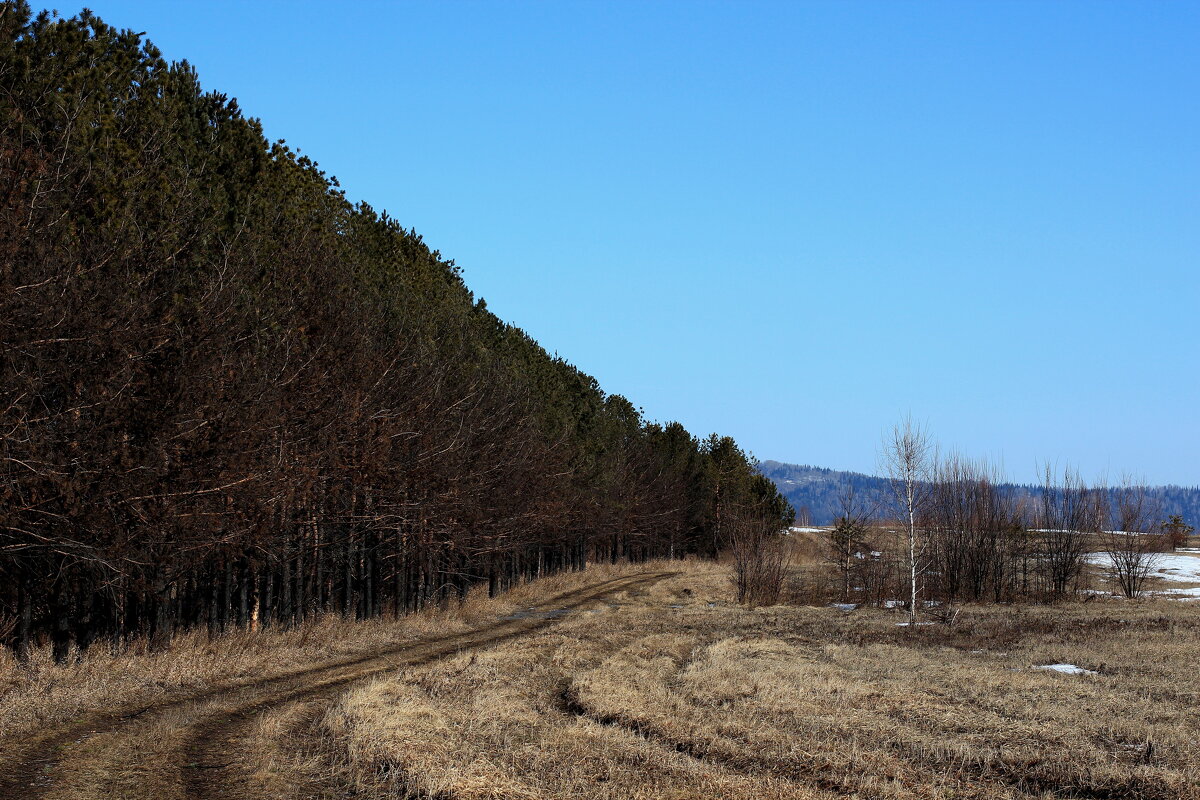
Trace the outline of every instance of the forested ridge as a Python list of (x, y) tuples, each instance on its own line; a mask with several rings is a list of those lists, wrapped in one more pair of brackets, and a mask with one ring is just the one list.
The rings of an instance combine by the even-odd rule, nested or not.
[[(852, 489), (860, 503), (881, 513), (891, 510), (892, 499), (887, 478), (812, 466), (791, 464), (769, 460), (758, 463), (757, 470), (772, 480), (787, 499), (797, 510), (807, 509), (808, 524), (831, 525), (842, 512), (843, 499), (848, 489)], [(1200, 519), (1200, 487), (1164, 485), (1146, 487), (1146, 491), (1163, 518), (1176, 514), (1189, 521)], [(1044, 488), (1036, 485), (1002, 482), (997, 488), (1001, 492), (1026, 501), (1031, 507), (1039, 502)], [(1116, 489), (1111, 489), (1109, 504), (1116, 505)]]
[(680, 425), (648, 423), (625, 397), (604, 394), (596, 381), (490, 313), (467, 287), (458, 268), (399, 222), (365, 204), (352, 204), (312, 160), (264, 137), (261, 126), (223, 94), (204, 91), (187, 62), (170, 63), (139, 34), (110, 28), (89, 12), (64, 20), (10, 1), (0, 5), (0, 542), (0, 638), (20, 655), (47, 641), (60, 659), (101, 641), (116, 650), (135, 636), (163, 646), (179, 628), (286, 625), (323, 610), (364, 618), (450, 601), (485, 581), (493, 591), (531, 576), (606, 559), (715, 554), (729, 516), (754, 507), (789, 522), (791, 509), (731, 438), (695, 438)]

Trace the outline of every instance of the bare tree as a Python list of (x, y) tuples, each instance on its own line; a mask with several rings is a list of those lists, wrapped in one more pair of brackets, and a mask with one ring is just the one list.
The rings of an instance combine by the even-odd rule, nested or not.
[(1159, 526), (1157, 506), (1142, 483), (1126, 478), (1112, 494), (1113, 507), (1109, 516), (1111, 530), (1106, 531), (1103, 536), (1111, 576), (1126, 597), (1135, 598), (1142, 594), (1146, 580), (1161, 557), (1161, 542), (1156, 530)]
[(987, 595), (999, 600), (1010, 590), (1013, 578), (1010, 569), (1016, 538), (1013, 534), (1023, 526), (1011, 493), (1001, 491), (1003, 478), (998, 469), (983, 460), (970, 460), (954, 453), (938, 462), (931, 491), (932, 495), (925, 517), (930, 550), (929, 566), (937, 573), (938, 592), (946, 600), (962, 598), (978, 600)]
[(918, 529), (918, 519), (930, 497), (932, 463), (936, 462), (936, 448), (927, 430), (921, 424), (913, 422), (911, 416), (894, 426), (884, 438), (880, 459), (882, 468), (887, 476), (893, 496), (902, 513), (907, 541), (906, 563), (910, 585), (909, 622), (916, 622), (918, 600), (921, 593), (920, 580), (923, 564), (925, 543)]
[(1040, 539), (1036, 561), (1045, 580), (1043, 590), (1052, 598), (1060, 598), (1076, 585), (1083, 566), (1089, 534), (1099, 534), (1103, 527), (1104, 512), (1101, 501), (1101, 493), (1088, 486), (1076, 472), (1067, 466), (1060, 477), (1048, 463), (1043, 469), (1043, 484), (1041, 488), (1037, 535)]
[(731, 506), (727, 519), (730, 548), (734, 561), (734, 579), (738, 602), (753, 606), (777, 603), (783, 588), (787, 561), (787, 542), (780, 528), (778, 515), (771, 513), (759, 504)]

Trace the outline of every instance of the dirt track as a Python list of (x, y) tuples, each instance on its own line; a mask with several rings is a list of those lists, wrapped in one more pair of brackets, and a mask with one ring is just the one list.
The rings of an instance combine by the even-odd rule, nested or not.
[[(0, 777), (0, 798), (15, 800), (82, 798), (135, 798), (142, 800), (177, 798), (277, 798), (279, 789), (267, 789), (271, 777), (245, 760), (245, 741), (272, 732), (283, 763), (311, 753), (314, 730), (324, 708), (354, 683), (400, 667), (426, 664), (451, 655), (513, 639), (553, 624), (554, 619), (534, 617), (500, 621), (485, 627), (388, 650), (371, 653), (248, 684), (215, 687), (204, 692), (171, 699), (130, 714), (101, 713), (81, 723), (50, 730), (28, 743), (15, 767)], [(540, 607), (544, 610), (580, 608), (613, 594), (653, 583), (673, 573), (656, 572), (613, 579), (550, 598)], [(304, 786), (301, 797), (335, 797), (341, 794), (333, 784)], [(332, 782), (332, 769), (323, 771)]]

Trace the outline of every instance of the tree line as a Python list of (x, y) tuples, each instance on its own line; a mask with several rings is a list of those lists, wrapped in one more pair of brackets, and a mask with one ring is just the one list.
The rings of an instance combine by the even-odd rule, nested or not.
[(1178, 547), (1193, 530), (1178, 514), (1166, 515), (1155, 491), (1131, 479), (1117, 485), (1089, 484), (1073, 469), (1044, 466), (1041, 485), (1031, 492), (1012, 492), (998, 469), (984, 461), (953, 454), (940, 454), (928, 431), (908, 420), (893, 430), (883, 444), (883, 464), (890, 496), (883, 502), (856, 493), (857, 484), (847, 484), (836, 521), (825, 537), (826, 563), (832, 568), (834, 592), (844, 599), (879, 603), (902, 598), (913, 619), (924, 603), (947, 604), (963, 601), (1061, 600), (1083, 588), (1087, 561), (1098, 557), (1115, 590), (1130, 598), (1142, 593), (1159, 553)]
[(180, 628), (291, 625), (321, 611), (365, 619), (450, 602), (478, 584), (496, 592), (517, 581), (602, 560), (714, 555), (727, 539), (732, 510), (753, 505), (790, 523), (791, 509), (734, 441), (715, 435), (699, 440), (680, 425), (648, 422), (627, 398), (602, 392), (596, 381), (495, 316), (469, 291), (457, 266), (385, 213), (348, 201), (334, 178), (281, 141), (271, 143), (230, 97), (204, 90), (187, 62), (169, 63), (141, 34), (113, 29), (87, 10), (68, 20), (6, 1), (0, 5), (0, 596), (0, 640), (22, 657), (45, 641), (60, 661), (99, 643), (117, 650), (137, 636), (163, 647)]
[[(850, 487), (863, 502), (884, 504), (890, 500), (891, 492), (886, 477), (876, 476), (804, 465), (787, 464), (774, 461), (762, 461), (757, 468), (777, 484), (784, 495), (797, 510), (798, 520), (804, 519), (806, 509), (808, 521), (802, 524), (832, 525), (841, 513), (843, 493)], [(1145, 487), (1145, 492), (1158, 505), (1165, 516), (1177, 515), (1190, 520), (1200, 519), (1200, 487), (1162, 485)], [(1036, 504), (1043, 487), (1038, 483), (1016, 483), (1002, 479), (997, 485), (997, 490), (1014, 495), (1027, 505)], [(1109, 493), (1108, 503), (1117, 503), (1118, 487), (1100, 487)]]

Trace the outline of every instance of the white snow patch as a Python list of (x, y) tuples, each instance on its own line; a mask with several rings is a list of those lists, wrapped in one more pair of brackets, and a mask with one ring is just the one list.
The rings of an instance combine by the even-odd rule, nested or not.
[[(1147, 575), (1169, 581), (1200, 583), (1200, 553), (1178, 552), (1171, 553), (1150, 553), (1151, 568)], [(1111, 558), (1105, 551), (1087, 554), (1086, 561), (1107, 568), (1111, 567)]]
[(1099, 673), (1067, 663), (1058, 663), (1056, 664), (1034, 666), (1032, 669), (1052, 671), (1065, 674), (1080, 675), (1095, 675)]
[(912, 623), (906, 622), (896, 623), (896, 626), (901, 627), (906, 627), (911, 625), (909, 624), (914, 624), (918, 626), (924, 626), (936, 624), (934, 622), (926, 621), (922, 621), (920, 622)]
[(1196, 599), (1200, 600), (1200, 587), (1192, 587), (1188, 588), (1175, 588), (1163, 590), (1159, 594), (1189, 599)]
[(825, 532), (824, 529), (815, 527), (809, 527), (793, 526), (788, 530), (795, 533), (821, 533)]
[(1089, 589), (1091, 588), (1078, 590), (1081, 594), (1107, 598), (1113, 598), (1121, 600), (1125, 599), (1124, 595), (1118, 593), (1097, 589)]
[[(1101, 531), (1100, 534), (1109, 535), (1122, 535), (1127, 536), (1134, 535), (1138, 536), (1145, 535), (1158, 535), (1160, 534), (1149, 532), (1128, 531), (1118, 530), (1111, 531)], [(1088, 531), (1078, 531), (1067, 529), (1031, 529), (1031, 532), (1054, 533), (1091, 533)]]
[(844, 611), (851, 611), (855, 610), (859, 605), (855, 603), (831, 603), (830, 607), (838, 609)]

